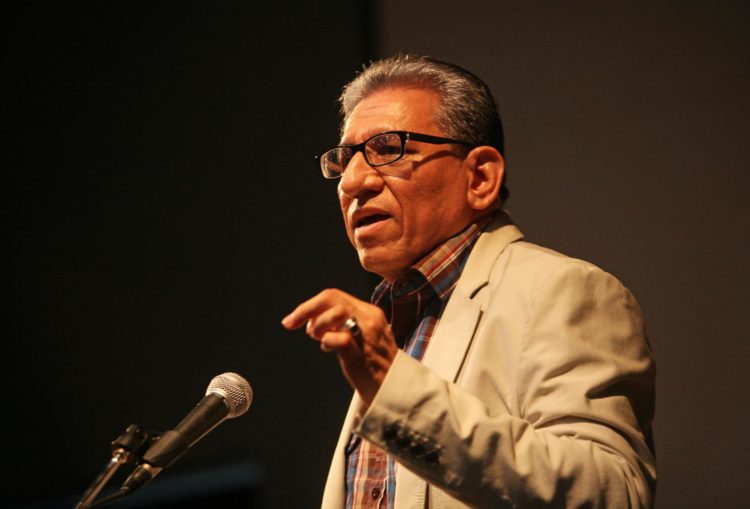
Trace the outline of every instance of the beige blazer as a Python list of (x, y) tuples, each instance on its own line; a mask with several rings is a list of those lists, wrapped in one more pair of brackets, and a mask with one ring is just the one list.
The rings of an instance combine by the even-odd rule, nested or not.
[(502, 212), (480, 236), (434, 332), (422, 363), (399, 352), (372, 404), (363, 414), (359, 397), (354, 396), (335, 451), (322, 502), (323, 509), (344, 508), (346, 443), (353, 430), (397, 459), (395, 509), (487, 507), (652, 507), (656, 478), (651, 438), (654, 398), (654, 361), (645, 335), (641, 311), (631, 294), (612, 276), (590, 264), (522, 241), (522, 234)]

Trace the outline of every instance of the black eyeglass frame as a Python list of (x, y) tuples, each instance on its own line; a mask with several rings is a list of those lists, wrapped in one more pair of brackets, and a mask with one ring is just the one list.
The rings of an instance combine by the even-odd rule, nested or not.
[[(341, 177), (343, 172), (330, 176), (324, 166), (324, 157), (330, 152), (338, 149), (347, 148), (352, 151), (349, 161), (355, 156), (357, 152), (361, 152), (366, 162), (373, 167), (385, 166), (394, 163), (403, 158), (407, 141), (414, 141), (437, 145), (444, 144), (455, 144), (473, 148), (477, 145), (464, 141), (408, 131), (398, 130), (400, 131), (387, 131), (376, 134), (358, 144), (349, 144), (336, 146), (320, 155), (315, 157), (323, 174), (324, 178), (329, 179), (336, 179)], [(399, 136), (400, 140), (400, 153), (397, 157), (390, 161), (385, 163), (373, 163), (369, 161), (365, 149), (366, 144), (375, 138), (388, 134), (395, 134)]]

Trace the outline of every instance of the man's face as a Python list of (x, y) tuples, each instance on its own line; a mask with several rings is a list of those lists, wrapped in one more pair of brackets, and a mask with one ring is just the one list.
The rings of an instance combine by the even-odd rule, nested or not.
[[(338, 194), (348, 236), (357, 251), (361, 263), (364, 268), (391, 281), (435, 247), (462, 229), (472, 219), (472, 211), (467, 202), (468, 174), (462, 159), (455, 155), (455, 145), (436, 145), (407, 141), (404, 158), (390, 165), (374, 168), (368, 165), (361, 152), (356, 154), (343, 174), (338, 187)], [(344, 126), (341, 144), (356, 144), (385, 131), (402, 130), (445, 137), (436, 124), (435, 115), (439, 105), (439, 98), (432, 92), (425, 89), (398, 87), (381, 89), (368, 96), (357, 105)]]

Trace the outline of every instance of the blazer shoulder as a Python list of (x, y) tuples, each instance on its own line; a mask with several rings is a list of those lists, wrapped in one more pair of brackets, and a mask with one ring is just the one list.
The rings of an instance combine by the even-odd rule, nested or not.
[(536, 294), (543, 288), (551, 284), (562, 283), (583, 289), (594, 283), (617, 293), (625, 294), (628, 299), (634, 299), (630, 292), (617, 277), (591, 262), (566, 255), (554, 250), (523, 240), (519, 240), (508, 245), (499, 256), (491, 269), (487, 284), (477, 295), (487, 292), (493, 293), (501, 288), (518, 296), (525, 295), (530, 296)]
[(524, 240), (520, 240), (509, 245), (499, 257), (499, 263), (493, 269), (493, 273), (510, 270), (520, 271), (531, 270), (541, 277), (545, 277), (553, 273), (565, 270), (596, 273), (606, 277), (617, 278), (594, 263), (567, 255), (551, 249)]

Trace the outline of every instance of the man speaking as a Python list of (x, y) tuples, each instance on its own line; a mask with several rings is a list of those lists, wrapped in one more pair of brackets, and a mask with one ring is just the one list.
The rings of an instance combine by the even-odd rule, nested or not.
[(368, 303), (337, 289), (327, 289), (300, 304), (281, 323), (288, 329), (302, 328), (328, 352), (334, 352), (355, 393), (335, 451), (323, 499), (323, 508), (602, 507), (652, 507), (656, 477), (651, 425), (654, 408), (654, 365), (638, 304), (617, 279), (593, 265), (526, 242), (502, 207), (507, 197), (502, 126), (493, 96), (482, 80), (458, 66), (416, 55), (400, 55), (370, 64), (342, 92), (341, 144), (319, 156), (323, 177), (338, 180), (338, 194), (347, 234), (364, 269), (383, 277)]

